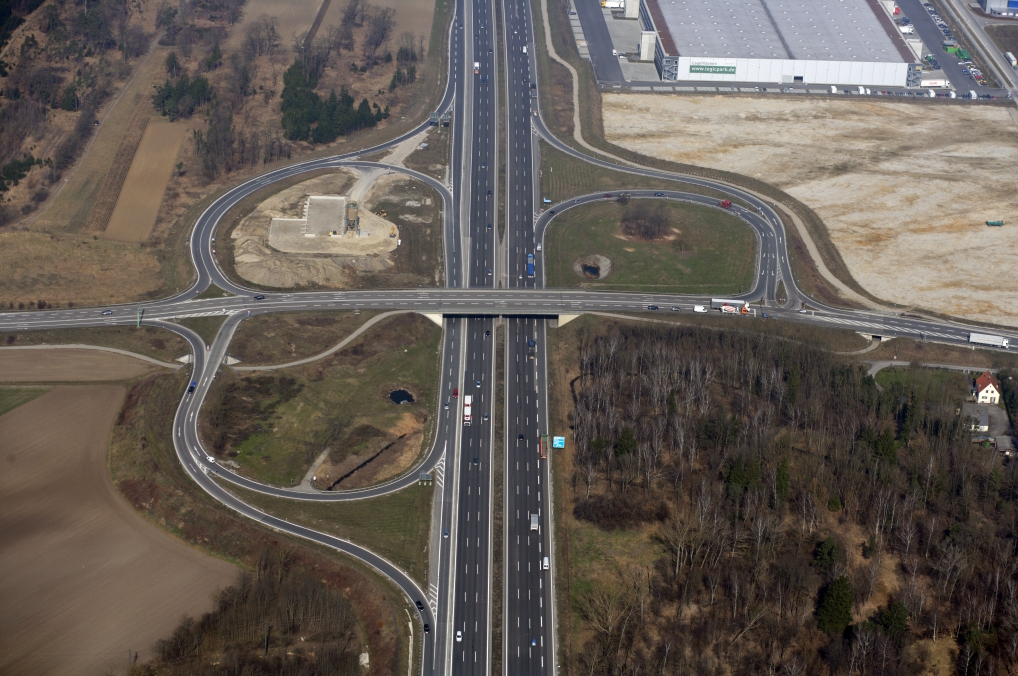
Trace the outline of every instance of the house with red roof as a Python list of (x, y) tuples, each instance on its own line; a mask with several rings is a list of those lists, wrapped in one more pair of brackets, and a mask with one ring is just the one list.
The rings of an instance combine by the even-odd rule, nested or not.
[(979, 376), (976, 380), (975, 390), (974, 394), (976, 402), (982, 404), (999, 404), (1001, 388), (998, 380), (988, 371)]

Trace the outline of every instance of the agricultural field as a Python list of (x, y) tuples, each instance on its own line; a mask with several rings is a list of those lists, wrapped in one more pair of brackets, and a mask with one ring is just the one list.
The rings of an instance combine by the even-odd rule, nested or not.
[[(546, 231), (544, 257), (548, 287), (652, 291), (663, 291), (687, 294), (735, 294), (750, 290), (756, 274), (756, 235), (744, 222), (718, 209), (672, 201), (654, 200), (632, 200), (627, 207), (609, 200), (570, 208), (554, 218)], [(659, 235), (650, 239), (625, 232), (622, 222), (639, 208), (658, 215), (661, 231)]]
[(155, 223), (165, 192), (166, 186), (172, 175), (187, 129), (184, 123), (155, 120), (148, 123), (124, 181), (108, 224), (102, 234), (106, 238), (129, 242), (143, 242), (147, 240)]
[(147, 326), (137, 328), (130, 326), (107, 326), (99, 327), (73, 328), (0, 333), (0, 340), (3, 346), (52, 345), (68, 345), (77, 344), (110, 347), (140, 354), (160, 361), (172, 363), (175, 359), (190, 352), (190, 346), (175, 333), (164, 329)]
[[(968, 319), (1018, 326), (1018, 283), (1012, 273), (1012, 252), (1018, 245), (1018, 206), (1012, 197), (1018, 184), (1018, 118), (1005, 107), (985, 105), (910, 104), (852, 97), (835, 99), (629, 95), (605, 94), (603, 112), (606, 140), (639, 153), (683, 163), (733, 171), (773, 184), (812, 208), (824, 220), (829, 236), (857, 282), (879, 299)], [(988, 220), (1004, 220), (1004, 228), (986, 227)]]
[[(216, 379), (202, 412), (202, 436), (222, 462), (253, 478), (275, 485), (292, 486), (301, 483), (312, 464), (318, 464), (313, 485), (320, 489), (361, 487), (390, 478), (409, 468), (430, 443), (438, 374), (440, 328), (421, 316), (408, 314), (391, 317), (370, 328), (350, 345), (323, 359), (292, 368), (239, 376), (227, 372)], [(397, 404), (389, 397), (396, 389), (411, 393), (414, 402)]]
[(4, 611), (0, 617), (0, 672), (13, 675), (49, 674), (56, 676), (90, 673), (123, 673), (129, 652), (147, 660), (155, 641), (168, 635), (184, 613), (196, 615), (212, 607), (211, 592), (232, 582), (239, 569), (178, 541), (146, 522), (118, 493), (107, 473), (107, 445), (126, 391), (121, 385), (60, 386), (0, 417), (4, 470), (0, 475), (0, 493), (5, 497), (4, 546), (0, 554), (0, 595), (4, 600)]
[(0, 350), (0, 382), (120, 381), (139, 377), (162, 369), (152, 363), (117, 353), (85, 349), (54, 348), (42, 350)]

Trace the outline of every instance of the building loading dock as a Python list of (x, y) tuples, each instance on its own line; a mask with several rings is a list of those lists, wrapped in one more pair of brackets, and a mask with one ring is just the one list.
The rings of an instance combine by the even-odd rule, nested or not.
[(875, 0), (640, 0), (641, 29), (657, 34), (654, 61), (661, 79), (675, 81), (788, 83), (890, 87), (919, 86), (921, 67), (890, 18)]

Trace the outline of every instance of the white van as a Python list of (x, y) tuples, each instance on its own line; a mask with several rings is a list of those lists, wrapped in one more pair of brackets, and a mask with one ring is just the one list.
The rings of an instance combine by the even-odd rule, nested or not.
[(550, 564), (549, 557), (545, 556), (544, 558), (543, 556), (543, 568), (544, 570), (548, 570), (550, 568)]
[(839, 93), (837, 87), (832, 85), (830, 88), (830, 93), (835, 94)]
[(539, 518), (536, 513), (532, 513), (530, 519), (530, 530), (535, 531), (539, 530)]
[(706, 311), (705, 306), (699, 305), (694, 305), (693, 310), (698, 313), (706, 313)]
[(974, 90), (970, 90), (969, 94), (969, 98), (974, 100), (978, 98), (976, 93)]

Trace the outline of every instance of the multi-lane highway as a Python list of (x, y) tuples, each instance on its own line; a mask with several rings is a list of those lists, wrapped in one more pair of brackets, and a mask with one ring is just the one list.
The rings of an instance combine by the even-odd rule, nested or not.
[[(195, 284), (179, 295), (138, 305), (0, 314), (0, 331), (145, 323), (177, 332), (191, 344), (195, 391), (184, 393), (171, 430), (179, 460), (190, 477), (221, 503), (274, 529), (329, 546), (366, 562), (400, 586), (412, 602), (422, 602), (421, 628), (429, 627), (417, 647), (422, 673), (489, 674), (491, 665), (492, 622), (503, 623), (502, 664), (494, 667), (507, 674), (547, 674), (556, 670), (553, 572), (555, 563), (549, 461), (540, 457), (540, 436), (548, 430), (546, 349), (547, 319), (589, 312), (691, 314), (694, 305), (709, 305), (710, 297), (544, 289), (543, 239), (555, 216), (571, 208), (606, 199), (604, 194), (577, 195), (541, 213), (535, 155), (537, 137), (586, 162), (650, 178), (666, 178), (717, 191), (739, 201), (730, 212), (753, 228), (759, 243), (753, 287), (733, 298), (761, 302), (756, 319), (732, 317), (731, 321), (758, 321), (764, 311), (776, 319), (889, 336), (908, 336), (964, 345), (973, 326), (934, 318), (830, 307), (809, 300), (797, 289), (789, 263), (783, 225), (770, 204), (743, 190), (719, 182), (590, 158), (553, 137), (539, 116), (531, 8), (524, 0), (458, 0), (449, 31), (449, 74), (440, 112), (453, 110), (450, 186), (407, 169), (356, 159), (408, 139), (423, 126), (385, 144), (351, 154), (308, 161), (271, 171), (221, 195), (198, 219), (188, 243), (196, 271)], [(382, 485), (350, 492), (307, 492), (256, 483), (211, 461), (197, 432), (201, 406), (227, 353), (236, 326), (250, 316), (271, 312), (358, 309), (411, 310), (427, 314), (443, 325), (441, 382), (435, 439), (421, 462), (409, 472)], [(279, 292), (261, 294), (229, 278), (219, 267), (214, 252), (216, 230), (223, 215), (246, 196), (281, 179), (329, 167), (380, 168), (407, 173), (431, 185), (443, 199), (446, 288), (367, 291)], [(389, 562), (360, 546), (277, 519), (247, 505), (225, 489), (232, 485), (288, 499), (327, 501), (366, 499), (416, 484), (421, 470), (434, 472), (436, 497), (427, 590)], [(504, 446), (504, 560), (492, 562), (492, 451), (496, 443)], [(505, 321), (505, 437), (495, 439), (492, 426), (497, 322)], [(172, 319), (225, 314), (223, 328), (210, 345)], [(685, 191), (630, 190), (631, 198), (682, 200), (717, 207), (716, 199)], [(503, 615), (491, 618), (493, 566), (502, 569)], [(235, 296), (197, 300), (198, 294), (213, 284)], [(498, 239), (498, 199), (505, 200), (505, 238)], [(775, 299), (778, 281), (783, 281), (788, 301), (780, 306)], [(504, 186), (496, 170), (503, 151), (506, 169)], [(471, 397), (472, 420), (465, 421), (465, 397)], [(503, 18), (501, 35), (496, 34), (498, 13)], [(504, 117), (499, 116), (499, 99), (504, 96)], [(993, 331), (1017, 339), (1014, 331)]]

